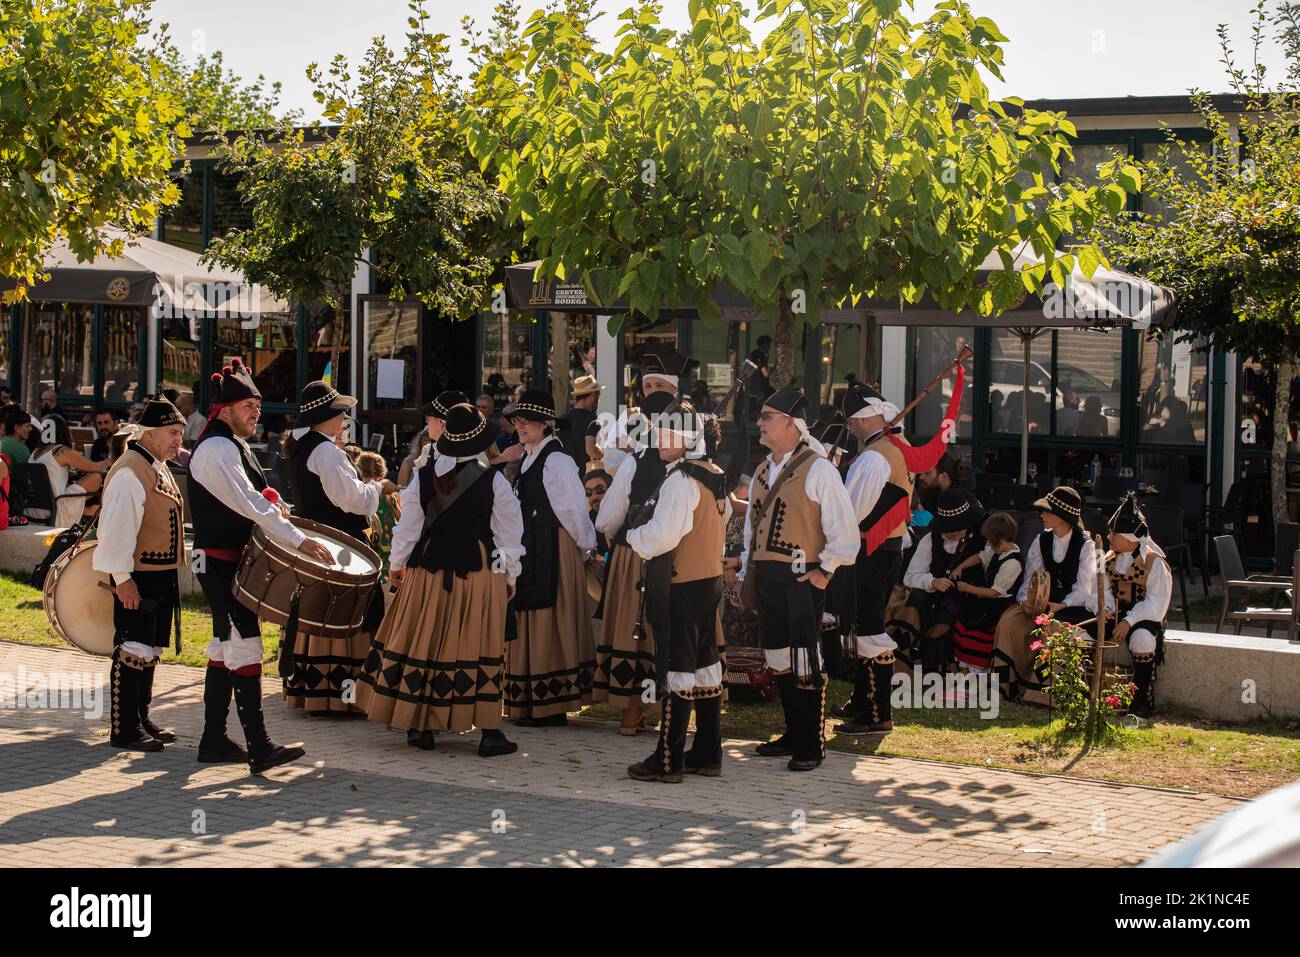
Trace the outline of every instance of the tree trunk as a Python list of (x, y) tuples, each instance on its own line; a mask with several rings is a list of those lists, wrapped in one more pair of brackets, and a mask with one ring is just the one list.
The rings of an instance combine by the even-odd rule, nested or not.
[(330, 385), (337, 389), (342, 380), (340, 372), (340, 358), (341, 344), (345, 326), (344, 310), (350, 294), (350, 280), (345, 282), (339, 282), (337, 288), (337, 304), (334, 310), (334, 314), (331, 334)]
[(794, 379), (795, 371), (794, 367), (795, 363), (793, 336), (796, 320), (789, 297), (783, 297), (780, 302), (780, 310), (773, 337), (773, 353), (769, 377), (769, 385), (774, 389), (781, 389)]
[(1288, 347), (1276, 368), (1273, 410), (1273, 433), (1270, 477), (1273, 524), (1290, 522), (1287, 489), (1287, 457), (1290, 434), (1290, 413), (1292, 382), (1297, 373), (1297, 365), (1294, 352)]
[(556, 410), (561, 414), (568, 409), (570, 392), (570, 351), (568, 322), (566, 314), (552, 312), (550, 316), (551, 370), (551, 381), (550, 385)]
[(21, 378), (22, 382), (22, 393), (18, 398), (24, 408), (30, 412), (38, 408), (39, 402), (40, 385), (37, 374), (37, 352), (35, 310), (34, 305), (28, 300), (21, 304), (20, 320), (21, 326), (21, 340), (23, 353)]

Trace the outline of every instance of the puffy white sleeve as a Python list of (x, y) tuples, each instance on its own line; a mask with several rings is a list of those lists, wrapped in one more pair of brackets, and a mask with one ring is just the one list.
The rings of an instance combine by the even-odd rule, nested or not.
[(698, 483), (677, 471), (666, 480), (661, 490), (650, 521), (628, 533), (628, 543), (642, 559), (648, 560), (671, 551), (693, 527), (693, 514), (700, 500), (700, 488)]
[(190, 475), (225, 506), (259, 525), (273, 538), (295, 549), (300, 545), (306, 536), (283, 515), (279, 507), (268, 500), (253, 486), (245, 471), (241, 454), (234, 442), (224, 437), (217, 436), (204, 440), (190, 457)]
[(1064, 603), (1069, 606), (1082, 606), (1095, 613), (1098, 607), (1097, 580), (1097, 555), (1095, 546), (1091, 539), (1086, 539), (1080, 555), (1076, 582), (1064, 599)]
[(891, 474), (891, 469), (887, 458), (874, 451), (863, 451), (851, 465), (845, 482), (848, 495), (852, 503), (855, 524), (859, 525), (873, 510)]
[(1020, 556), (1018, 555), (1006, 560), (1000, 567), (993, 581), (989, 586), (1003, 596), (1009, 597), (1011, 588), (1020, 574), (1023, 564)]
[(408, 560), (423, 531), (425, 518), (420, 492), (420, 484), (417, 473), (399, 495), (401, 510), (400, 517), (392, 535), (389, 560), (391, 571), (405, 568)]
[(134, 554), (139, 529), (144, 516), (146, 493), (135, 473), (123, 467), (104, 488), (96, 536), (97, 543), (92, 558), (92, 567), (97, 571), (110, 574), (115, 585), (131, 578), (134, 568)]
[(377, 512), (381, 488), (379, 482), (362, 482), (344, 451), (331, 441), (319, 444), (312, 452), (307, 461), (307, 469), (319, 477), (326, 495), (335, 506), (349, 513), (369, 517)]
[(1163, 622), (1166, 618), (1171, 600), (1173, 583), (1171, 570), (1167, 560), (1158, 557), (1153, 563), (1147, 576), (1146, 592), (1144, 598), (1135, 604), (1123, 618), (1131, 624), (1147, 621)]
[(612, 541), (626, 521), (630, 505), (630, 489), (638, 462), (634, 456), (629, 455), (620, 463), (610, 487), (602, 500), (595, 523), (597, 530)]
[(854, 507), (839, 473), (829, 461), (819, 457), (813, 463), (805, 479), (805, 489), (810, 499), (820, 505), (823, 534), (826, 538), (826, 544), (819, 557), (819, 565), (826, 572), (833, 572), (840, 566), (854, 564), (861, 544), (858, 522), (855, 518)]
[(500, 472), (495, 472), (492, 481), (494, 499), (491, 520), (491, 530), (495, 548), (509, 582), (513, 584), (521, 571), (521, 560), (525, 551), (521, 543), (524, 530), (521, 507), (512, 487)]
[(751, 548), (753, 504), (754, 484), (757, 477), (751, 477), (748, 500), (748, 505), (745, 511), (745, 518), (743, 530), (743, 546), (739, 569), (737, 573), (738, 580), (743, 580), (748, 566), (749, 556)]
[(1044, 569), (1041, 551), (1040, 539), (1036, 535), (1031, 544), (1025, 560), (1024, 577), (1015, 599), (1022, 604), (1028, 600), (1028, 590), (1029, 580), (1033, 573)]
[(928, 592), (933, 591), (934, 576), (929, 572), (932, 558), (932, 538), (931, 534), (925, 534), (919, 540), (903, 578), (903, 583), (908, 589), (917, 588)]
[(544, 482), (552, 509), (560, 523), (581, 550), (593, 550), (596, 545), (595, 531), (586, 504), (584, 489), (574, 460), (566, 454), (550, 454), (544, 463)]

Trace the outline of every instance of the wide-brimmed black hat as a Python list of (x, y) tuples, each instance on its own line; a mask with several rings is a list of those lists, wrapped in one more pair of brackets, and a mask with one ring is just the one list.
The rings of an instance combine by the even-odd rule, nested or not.
[(447, 412), (445, 432), (437, 441), (438, 455), (458, 458), (474, 456), (487, 449), (501, 434), (500, 427), (483, 416), (476, 407), (467, 403), (453, 405)]
[(223, 367), (221, 372), (212, 374), (212, 400), (214, 404), (228, 405), (252, 398), (262, 399), (262, 395), (253, 380), (247, 368), (238, 357), (231, 359), (230, 364)]
[(789, 385), (767, 397), (763, 402), (764, 406), (799, 419), (806, 419), (809, 411), (809, 403), (807, 398), (801, 390), (793, 386)]
[(679, 352), (671, 344), (652, 342), (645, 345), (640, 362), (642, 379), (646, 376), (669, 376), (679, 379), (700, 363), (689, 356)]
[(940, 533), (960, 531), (964, 531), (981, 524), (986, 516), (985, 509), (974, 495), (962, 489), (950, 488), (943, 491), (939, 496), (929, 528)]
[(147, 396), (144, 400), (144, 409), (135, 423), (143, 429), (150, 429), (164, 427), (177, 424), (184, 425), (186, 421), (184, 417), (170, 400), (163, 395)]
[(1058, 486), (1042, 498), (1034, 502), (1034, 508), (1042, 512), (1047, 512), (1053, 514), (1074, 525), (1081, 525), (1083, 502), (1082, 497), (1078, 491), (1068, 486)]
[(469, 399), (464, 393), (457, 390), (447, 390), (442, 392), (430, 402), (421, 405), (420, 412), (426, 417), (434, 417), (445, 420), (450, 409), (458, 404), (469, 404)]
[(310, 427), (330, 420), (354, 407), (358, 401), (354, 398), (340, 393), (324, 381), (317, 380), (309, 383), (303, 388), (300, 395), (299, 412), (295, 422), (295, 427)]
[(503, 409), (502, 415), (510, 419), (520, 418), (531, 421), (544, 422), (555, 420), (557, 416), (553, 397), (548, 390), (530, 389), (522, 392), (517, 401)]
[(1149, 530), (1145, 516), (1138, 502), (1136, 493), (1131, 492), (1127, 494), (1109, 520), (1109, 532), (1114, 533), (1126, 534), (1140, 539), (1149, 535)]

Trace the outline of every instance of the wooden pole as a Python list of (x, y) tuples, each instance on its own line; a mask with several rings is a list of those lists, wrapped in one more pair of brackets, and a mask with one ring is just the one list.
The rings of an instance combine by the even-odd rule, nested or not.
[(1098, 609), (1096, 620), (1096, 640), (1094, 648), (1094, 664), (1092, 677), (1091, 698), (1094, 708), (1098, 706), (1100, 701), (1103, 669), (1104, 645), (1106, 633), (1105, 595), (1106, 577), (1105, 553), (1101, 536), (1095, 534), (1094, 542), (1097, 559)]
[(966, 346), (955, 360), (937, 374), (932, 381), (920, 394), (915, 397), (888, 423), (887, 427), (892, 427), (902, 420), (922, 401), (928, 396), (959, 366), (974, 354), (968, 345)]

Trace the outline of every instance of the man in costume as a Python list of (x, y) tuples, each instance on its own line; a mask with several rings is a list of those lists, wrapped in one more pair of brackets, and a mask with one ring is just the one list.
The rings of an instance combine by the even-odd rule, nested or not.
[(149, 397), (125, 451), (108, 472), (103, 494), (92, 568), (109, 575), (114, 592), (114, 649), (111, 674), (111, 744), (117, 748), (153, 752), (176, 740), (176, 734), (153, 723), (149, 713), (156, 664), (175, 628), (178, 652), (180, 639), (178, 571), (184, 557), (182, 497), (166, 462), (180, 450), (185, 426), (184, 416), (165, 397)]
[[(342, 431), (347, 411), (356, 405), (356, 398), (342, 395), (324, 381), (313, 381), (303, 388), (295, 426), (283, 444), (296, 514), (365, 541), (372, 517), (377, 513), (381, 497), (396, 491), (396, 486), (387, 480), (365, 482), (336, 440)], [(306, 714), (342, 716), (364, 713), (345, 698), (347, 681), (355, 687), (373, 635), (383, 618), (383, 590), (375, 588), (365, 622), (355, 634), (344, 638), (295, 634), (293, 628), (284, 629), (281, 656), (285, 699), (289, 709), (302, 709)]]
[(790, 756), (789, 770), (806, 772), (819, 766), (824, 756), (824, 704), (826, 684), (819, 639), (827, 587), (839, 567), (852, 564), (860, 547), (852, 505), (838, 472), (819, 452), (807, 429), (808, 400), (799, 389), (789, 386), (767, 397), (759, 415), (760, 442), (771, 451), (753, 476), (739, 579), (743, 579), (742, 598), (746, 605), (758, 611), (765, 658), (776, 677), (785, 717), (785, 731), (775, 740), (757, 747), (762, 756)]
[[(658, 624), (661, 724), (658, 744), (652, 756), (627, 768), (630, 778), (645, 781), (682, 782), (684, 772), (717, 777), (721, 772), (722, 663), (716, 636), (722, 593), (722, 561), (729, 508), (724, 471), (709, 460), (704, 429), (718, 427), (697, 412), (690, 400), (675, 400), (659, 418), (654, 432), (657, 453), (668, 465), (668, 473), (657, 494), (649, 521), (627, 531), (627, 543), (648, 566), (646, 615)], [(696, 717), (696, 734), (690, 752), (684, 747), (693, 706)]]
[[(666, 394), (671, 399), (681, 394), (681, 379), (698, 363), (688, 356), (678, 352), (670, 345), (653, 342), (646, 345), (641, 361), (641, 386), (643, 401), (658, 393)], [(649, 430), (649, 418), (637, 408), (623, 410), (607, 434), (601, 437), (600, 443), (604, 451), (604, 467), (616, 475), (624, 459), (638, 448), (647, 445)]]
[(1045, 530), (1034, 539), (1025, 557), (1025, 574), (1016, 599), (1020, 604), (1005, 611), (997, 623), (993, 660), (1004, 699), (1048, 704), (1044, 678), (1036, 669), (1036, 656), (1031, 649), (1037, 609), (1030, 604), (1030, 591), (1037, 572), (1045, 576), (1047, 591), (1046, 611), (1059, 620), (1076, 623), (1095, 617), (1098, 608), (1096, 551), (1093, 541), (1081, 525), (1083, 498), (1071, 487), (1059, 486), (1033, 504), (1041, 515)]
[[(261, 672), (264, 653), (257, 615), (235, 600), (231, 586), (256, 523), (274, 538), (319, 563), (333, 564), (329, 550), (294, 526), (274, 490), (268, 488), (263, 472), (247, 443), (261, 415), (261, 395), (249, 373), (237, 358), (212, 378), (213, 401), (207, 427), (196, 444), (190, 460), (191, 509), (197, 578), (213, 613), (213, 639), (205, 650), (208, 659), (204, 690), (205, 724), (198, 761), (229, 763), (247, 761), (253, 774), (304, 756), (302, 747), (277, 745), (267, 733), (262, 706)], [(226, 736), (226, 724), (232, 692), (248, 746), (247, 753)]]
[(1134, 493), (1130, 493), (1109, 520), (1110, 551), (1106, 556), (1106, 613), (1114, 618), (1109, 633), (1117, 641), (1125, 643), (1133, 663), (1135, 691), (1129, 714), (1149, 720), (1155, 707), (1154, 691), (1157, 667), (1163, 662), (1165, 621), (1172, 595), (1172, 574), (1163, 550), (1151, 537), (1145, 517)]

